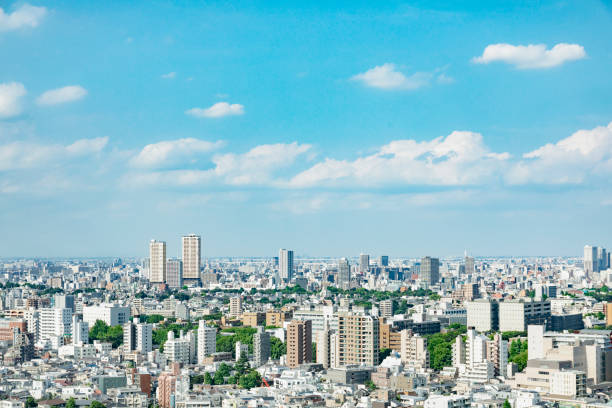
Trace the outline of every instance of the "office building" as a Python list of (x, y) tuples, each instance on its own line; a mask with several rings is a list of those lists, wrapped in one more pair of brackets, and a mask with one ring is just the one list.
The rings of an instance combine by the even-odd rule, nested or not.
[(58, 338), (72, 335), (72, 313), (71, 309), (65, 308), (43, 308), (39, 310), (39, 340), (51, 340), (56, 341)]
[(149, 251), (150, 255), (149, 260), (149, 274), (151, 283), (164, 283), (166, 279), (166, 242), (162, 241), (151, 240), (150, 242)]
[(285, 282), (289, 282), (293, 278), (294, 272), (294, 254), (293, 250), (280, 249), (279, 254), (279, 268), (280, 276)]
[(473, 274), (475, 271), (475, 261), (473, 257), (466, 256), (464, 261), (465, 269), (465, 273), (469, 275)]
[(166, 266), (166, 284), (171, 288), (181, 288), (183, 285), (183, 275), (184, 271), (183, 262), (178, 259), (168, 259)]
[(388, 256), (384, 255), (381, 255), (379, 259), (379, 266), (384, 267), (388, 266), (389, 264), (389, 260)]
[(467, 326), (475, 328), (477, 331), (482, 332), (494, 331), (499, 329), (499, 303), (490, 299), (479, 299), (470, 302), (466, 302), (467, 322)]
[(349, 261), (345, 258), (341, 258), (338, 264), (338, 271), (337, 276), (338, 278), (337, 287), (343, 289), (350, 289), (351, 273)]
[(183, 280), (187, 283), (193, 283), (200, 280), (201, 256), (201, 236), (193, 234), (182, 237), (182, 254), (183, 276)]
[(364, 314), (349, 312), (340, 312), (338, 315), (338, 333), (336, 355), (336, 359), (338, 366), (343, 366), (353, 364), (363, 364), (373, 366), (379, 365), (379, 323), (378, 318)]
[(296, 368), (303, 364), (312, 362), (312, 321), (304, 321), (294, 320), (287, 326), (287, 365), (291, 368)]
[(256, 368), (266, 364), (270, 357), (270, 334), (265, 332), (263, 327), (258, 327), (256, 332), (253, 336), (253, 362), (254, 368)]
[(394, 312), (393, 307), (393, 300), (391, 299), (387, 299), (385, 300), (384, 300), (379, 303), (379, 307), (380, 317), (387, 318), (392, 317)]
[(229, 316), (232, 318), (236, 318), (242, 315), (242, 297), (240, 296), (235, 296), (230, 298), (230, 305)]
[(360, 273), (366, 273), (369, 271), (370, 261), (370, 256), (367, 254), (360, 254), (359, 263), (359, 269)]
[(207, 326), (206, 325), (204, 320), (200, 320), (198, 328), (198, 335), (197, 339), (198, 345), (198, 363), (201, 364), (203, 363), (205, 358), (210, 355), (216, 352), (216, 328)]
[(538, 325), (545, 324), (548, 328), (551, 323), (551, 307), (550, 300), (534, 299), (529, 298), (527, 299), (517, 299), (507, 300), (499, 303), (499, 316), (504, 317), (499, 319), (499, 331), (503, 332), (512, 331), (527, 331), (528, 325)]
[(66, 308), (71, 309), (72, 313), (76, 312), (75, 311), (75, 300), (73, 295), (65, 295), (58, 294), (54, 295), (54, 307), (57, 308), (61, 308), (59, 309)]
[(110, 326), (122, 325), (129, 321), (130, 315), (130, 308), (108, 303), (103, 303), (99, 305), (87, 306), (83, 307), (83, 321), (87, 322), (91, 328), (94, 326), (97, 320), (101, 320)]
[(422, 259), (420, 265), (420, 279), (427, 287), (439, 284), (440, 279), (439, 274), (439, 259), (427, 256)]

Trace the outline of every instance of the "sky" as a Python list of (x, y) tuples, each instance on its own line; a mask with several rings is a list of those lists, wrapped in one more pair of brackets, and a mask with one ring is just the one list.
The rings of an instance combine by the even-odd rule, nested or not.
[(336, 1), (175, 1), (0, 1), (0, 257), (146, 256), (149, 239), (167, 240), (169, 257), (179, 255), (181, 234), (196, 233), (202, 235), (204, 256), (276, 256), (279, 248), (291, 248), (300, 256), (354, 256), (361, 253), (399, 257), (478, 255), (580, 255), (585, 244), (612, 246), (612, 6), (602, 1), (424, 1), (406, 2)]

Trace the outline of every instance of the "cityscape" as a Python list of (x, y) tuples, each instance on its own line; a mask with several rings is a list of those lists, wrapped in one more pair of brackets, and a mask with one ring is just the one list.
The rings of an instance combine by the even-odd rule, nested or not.
[(612, 2), (608, 0), (391, 0), (385, 1), (205, 0), (1, 0), (0, 5), (0, 408), (612, 408)]

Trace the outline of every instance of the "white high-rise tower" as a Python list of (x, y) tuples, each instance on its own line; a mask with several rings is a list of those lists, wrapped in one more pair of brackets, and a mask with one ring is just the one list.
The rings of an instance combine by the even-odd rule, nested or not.
[(293, 250), (280, 249), (279, 254), (279, 265), (280, 275), (282, 279), (288, 282), (292, 279), (293, 275), (294, 268), (294, 264), (293, 260), (294, 254)]
[(150, 283), (164, 283), (166, 276), (166, 242), (162, 241), (150, 240), (150, 260), (149, 264), (150, 272)]

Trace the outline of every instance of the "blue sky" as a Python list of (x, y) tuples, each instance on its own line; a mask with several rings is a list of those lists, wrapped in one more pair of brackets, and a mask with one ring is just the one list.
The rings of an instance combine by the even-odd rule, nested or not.
[(113, 2), (65, 1), (0, 3), (0, 228), (1, 256), (144, 256), (149, 238), (167, 240), (171, 256), (179, 253), (180, 234), (195, 232), (203, 236), (205, 256), (274, 255), (280, 247), (294, 248), (301, 255), (351, 256), (363, 252), (395, 256), (458, 255), (466, 248), (474, 255), (580, 255), (583, 244), (610, 245), (612, 202), (612, 8), (602, 1), (494, 2), (290, 2)]

